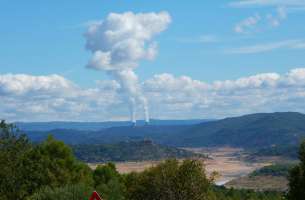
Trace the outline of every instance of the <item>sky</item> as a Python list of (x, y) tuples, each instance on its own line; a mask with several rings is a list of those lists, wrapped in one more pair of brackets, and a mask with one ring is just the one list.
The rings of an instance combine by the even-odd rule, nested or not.
[(72, 0), (61, 1), (57, 0), (48, 1), (30, 0), (26, 1), (0, 0), (0, 118), (12, 121), (102, 121), (153, 118), (164, 119), (221, 118), (259, 112), (277, 112), (288, 111), (305, 112), (305, 0), (245, 0), (189, 1), (97, 0), (84, 1)]

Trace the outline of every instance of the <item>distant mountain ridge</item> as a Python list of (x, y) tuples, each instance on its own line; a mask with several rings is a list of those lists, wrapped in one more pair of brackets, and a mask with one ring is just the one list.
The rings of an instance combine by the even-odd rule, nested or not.
[[(22, 130), (27, 131), (48, 131), (56, 129), (68, 129), (88, 131), (97, 131), (103, 129), (114, 127), (119, 127), (130, 126), (133, 124), (129, 121), (116, 121), (94, 122), (79, 122), (57, 121), (59, 122), (54, 121), (52, 122), (18, 122), (14, 123)], [(149, 125), (157, 126), (170, 125), (189, 125), (198, 124), (203, 122), (212, 121), (212, 119), (202, 119), (180, 120), (165, 120), (151, 119), (149, 123)], [(144, 126), (146, 123), (142, 120), (138, 120), (137, 123), (138, 126)]]
[(35, 142), (39, 142), (47, 138), (49, 134), (53, 135), (56, 138), (65, 142), (65, 143), (74, 145), (77, 144), (107, 144), (116, 143), (124, 141), (137, 141), (145, 139), (149, 139), (154, 141), (160, 144), (166, 144), (167, 140), (173, 137), (178, 133), (193, 126), (191, 125), (169, 125), (155, 126), (148, 125), (150, 126), (137, 126), (135, 127), (131, 126), (113, 127), (96, 131), (87, 131), (68, 129), (57, 129), (49, 131), (23, 131), (28, 135), (31, 140)]
[(40, 141), (50, 133), (54, 134), (55, 137), (70, 144), (86, 144), (115, 143), (123, 141), (128, 141), (150, 139), (157, 143), (173, 146), (184, 147), (204, 147), (227, 146), (247, 148), (265, 148), (277, 146), (293, 146), (298, 145), (301, 140), (305, 137), (305, 115), (300, 113), (290, 112), (281, 113), (263, 113), (247, 115), (239, 117), (228, 118), (215, 121), (210, 121), (197, 124), (179, 125), (159, 125), (139, 126), (133, 127), (129, 126), (113, 127), (95, 131), (74, 130), (60, 129), (49, 131), (25, 131), (33, 141)]
[(250, 148), (263, 147), (267, 147), (277, 145), (298, 145), (299, 141), (305, 137), (305, 115), (300, 113), (292, 112), (284, 112), (280, 113), (264, 113), (252, 114), (239, 117), (229, 118), (221, 120), (194, 125), (189, 129), (177, 134), (176, 138), (171, 142), (174, 144), (180, 146), (230, 146)]

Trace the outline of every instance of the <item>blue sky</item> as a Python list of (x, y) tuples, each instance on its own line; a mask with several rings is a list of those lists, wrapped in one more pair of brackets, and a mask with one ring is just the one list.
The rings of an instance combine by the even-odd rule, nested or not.
[[(113, 78), (103, 71), (90, 70), (85, 67), (92, 54), (85, 47), (86, 40), (84, 34), (88, 28), (89, 22), (103, 20), (111, 13), (123, 13), (129, 11), (135, 13), (141, 13), (166, 11), (171, 16), (171, 22), (165, 30), (152, 39), (158, 43), (158, 55), (152, 60), (139, 60), (139, 66), (135, 71), (142, 83), (153, 78), (155, 75), (168, 74), (178, 78), (184, 76), (211, 85), (216, 81), (234, 80), (259, 74), (270, 73), (276, 73), (284, 77), (292, 70), (305, 67), (305, 0), (299, 0), (286, 1), (280, 0), (231, 0), (203, 1), (195, 0), (190, 2), (173, 0), (163, 1), (159, 0), (151, 1), (111, 1), (101, 0), (79, 1), (62, 1), (56, 0), (48, 1), (28, 0), (30, 1), (0, 0), (0, 75), (4, 76), (8, 74), (24, 74), (28, 76), (48, 76), (55, 74), (71, 82), (84, 90), (96, 88), (97, 81), (111, 81)], [(184, 115), (182, 106), (170, 115), (160, 114), (153, 114), (157, 118), (174, 118), (178, 112), (180, 118), (189, 118), (193, 116), (197, 118), (224, 117), (230, 115), (232, 110), (240, 110), (230, 104), (227, 111), (222, 114), (211, 105), (200, 112), (191, 112)], [(2, 117), (14, 120), (28, 120), (27, 116), (13, 108), (6, 106), (1, 111), (9, 113)], [(282, 104), (270, 110), (261, 105), (261, 111), (281, 111), (287, 109), (301, 112), (299, 103), (286, 108), (287, 102)], [(105, 116), (100, 120), (114, 119), (125, 119), (128, 112), (122, 105), (122, 110), (110, 111), (114, 114)], [(85, 120), (79, 116), (71, 116), (67, 110), (65, 117), (58, 120)], [(38, 113), (34, 120), (56, 120), (56, 117), (46, 117)], [(232, 115), (249, 113), (255, 110), (242, 109)], [(55, 116), (63, 116), (54, 111)], [(171, 107), (167, 113), (173, 112)], [(93, 116), (91, 120), (99, 120)], [(11, 111), (17, 115), (11, 116)]]

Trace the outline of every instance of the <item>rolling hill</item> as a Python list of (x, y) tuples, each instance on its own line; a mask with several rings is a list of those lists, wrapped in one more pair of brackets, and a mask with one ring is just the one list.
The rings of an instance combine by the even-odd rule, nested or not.
[(49, 131), (25, 131), (33, 141), (38, 142), (45, 138), (48, 134), (52, 133), (56, 138), (70, 144), (86, 144), (115, 143), (123, 141), (134, 141), (146, 139), (150, 139), (157, 143), (173, 146), (186, 147), (206, 147), (225, 146), (240, 147), (250, 149), (288, 146), (292, 147), (298, 145), (302, 138), (305, 138), (305, 115), (300, 113), (288, 112), (283, 113), (264, 113), (247, 115), (239, 117), (229, 118), (216, 121), (211, 121), (198, 124), (176, 125), (160, 125), (138, 126), (134, 127), (126, 126), (106, 128), (98, 131), (86, 130), (60, 129)]
[(177, 134), (175, 138), (172, 139), (172, 144), (179, 146), (193, 146), (197, 147), (204, 146), (228, 146), (250, 148), (259, 148), (284, 145), (298, 145), (300, 140), (305, 137), (305, 115), (300, 113), (288, 112), (284, 113), (266, 113), (246, 115), (240, 117), (228, 118), (221, 120), (198, 124), (200, 125), (195, 125)]

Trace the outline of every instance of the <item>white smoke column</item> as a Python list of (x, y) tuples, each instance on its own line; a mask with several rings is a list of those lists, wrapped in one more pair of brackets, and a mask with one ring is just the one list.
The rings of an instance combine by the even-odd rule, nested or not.
[(118, 81), (129, 102), (131, 110), (131, 119), (134, 123), (136, 120), (136, 107), (137, 103), (141, 103), (144, 109), (146, 122), (150, 121), (149, 120), (148, 105), (147, 100), (142, 93), (141, 88), (138, 82), (138, 78), (134, 71), (141, 59), (153, 60), (157, 53), (157, 44), (152, 40), (154, 36), (165, 30), (171, 21), (171, 17), (167, 12), (153, 13), (140, 13), (136, 14), (129, 12), (120, 14), (114, 13), (109, 14), (105, 20), (92, 23), (85, 34), (86, 42), (86, 48), (92, 52), (92, 57), (87, 65), (88, 68), (105, 71)]

